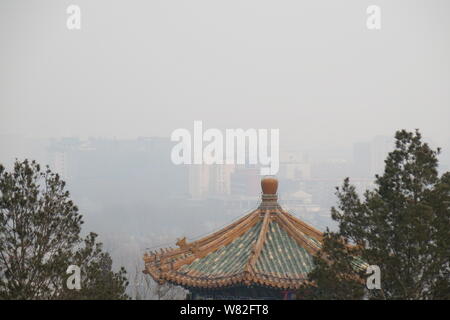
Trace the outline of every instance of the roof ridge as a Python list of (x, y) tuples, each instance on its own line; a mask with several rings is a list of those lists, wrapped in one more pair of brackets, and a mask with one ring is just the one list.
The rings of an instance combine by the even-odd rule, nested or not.
[(317, 229), (307, 223), (284, 210), (281, 210), (281, 214), (287, 217), (293, 224), (297, 225), (299, 229), (301, 229), (302, 232), (311, 237), (314, 238), (320, 242), (322, 241), (323, 237), (323, 233)]
[(264, 245), (266, 239), (267, 231), (268, 231), (270, 222), (272, 221), (270, 213), (270, 210), (265, 210), (264, 215), (262, 226), (257, 239), (253, 246), (252, 250), (252, 254), (251, 254), (245, 267), (244, 266), (244, 271), (245, 271), (253, 275), (255, 272), (254, 267), (259, 257)]
[(314, 255), (318, 252), (319, 248), (313, 243), (308, 239), (307, 239), (303, 233), (304, 232), (298, 232), (295, 227), (292, 223), (286, 216), (287, 215), (279, 214), (275, 217), (280, 226), (280, 227), (286, 231), (299, 245), (300, 246), (307, 250), (310, 254)]

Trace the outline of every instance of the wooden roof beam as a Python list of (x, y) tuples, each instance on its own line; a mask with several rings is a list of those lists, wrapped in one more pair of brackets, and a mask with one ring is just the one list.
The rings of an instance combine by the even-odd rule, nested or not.
[(270, 210), (265, 210), (265, 212), (262, 226), (256, 242), (255, 243), (252, 254), (249, 259), (245, 268), (246, 272), (254, 273), (254, 267), (259, 257), (264, 245), (264, 243), (266, 239), (267, 232), (271, 219)]

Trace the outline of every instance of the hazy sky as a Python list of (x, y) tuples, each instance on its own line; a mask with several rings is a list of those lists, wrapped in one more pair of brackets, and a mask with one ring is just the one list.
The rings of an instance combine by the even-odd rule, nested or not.
[[(172, 0), (118, 1), (104, 0), (38, 1), (0, 0), (0, 134), (20, 134), (33, 137), (66, 136), (97, 136), (127, 138), (142, 136), (169, 136), (174, 129), (184, 127), (192, 130), (193, 120), (203, 120), (204, 127), (233, 128), (279, 128), (281, 141), (288, 145), (314, 146), (340, 146), (380, 134), (391, 135), (399, 128), (417, 128), (440, 145), (450, 143), (450, 1), (315, 0), (306, 1), (294, 0)], [(81, 7), (81, 31), (71, 31), (66, 28), (66, 7), (75, 3)], [(381, 6), (381, 31), (366, 29), (366, 8), (372, 4)]]

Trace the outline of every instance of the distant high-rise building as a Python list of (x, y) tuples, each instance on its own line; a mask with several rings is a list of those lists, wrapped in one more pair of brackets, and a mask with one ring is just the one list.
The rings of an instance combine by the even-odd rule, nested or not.
[(384, 170), (385, 164), (385, 160), (389, 152), (393, 150), (394, 146), (394, 141), (391, 137), (381, 136), (377, 136), (371, 141), (370, 148), (371, 159), (370, 176), (375, 176), (375, 174), (382, 174)]
[(353, 175), (359, 178), (373, 178), (377, 174), (383, 174), (385, 164), (384, 162), (389, 152), (393, 150), (394, 142), (391, 137), (383, 136), (378, 136), (368, 142), (359, 142), (354, 144), (353, 149), (353, 160), (354, 164), (353, 169)]
[(231, 174), (234, 170), (234, 165), (225, 165), (227, 164), (221, 165), (215, 164), (209, 166), (209, 188), (208, 193), (212, 195), (229, 195), (231, 191)]
[(73, 171), (70, 165), (73, 152), (79, 149), (81, 145), (81, 141), (77, 138), (68, 137), (55, 141), (54, 139), (50, 144), (49, 149), (50, 161), (50, 165), (55, 172), (59, 174), (62, 179), (66, 181), (71, 178)]
[(257, 168), (240, 167), (235, 169), (235, 170), (231, 175), (231, 195), (241, 195), (245, 196), (258, 194), (259, 190), (259, 180), (260, 178), (259, 173), (259, 169)]
[(59, 174), (59, 175), (63, 180), (67, 180), (68, 178), (68, 156), (67, 152), (63, 151), (57, 151), (53, 153), (53, 161), (52, 163), (54, 171)]
[(200, 164), (193, 164), (188, 167), (189, 176), (188, 181), (189, 179), (189, 193), (191, 197), (196, 199), (204, 197), (208, 194), (209, 186), (209, 180), (210, 182), (209, 173), (210, 175), (209, 169), (210, 169), (208, 165)]
[(287, 151), (289, 152), (281, 152), (280, 157), (280, 168), (278, 176), (282, 179), (297, 180), (311, 179), (311, 165), (308, 160), (307, 156), (300, 152)]
[(188, 176), (186, 167), (174, 165), (169, 157), (172, 144), (169, 138), (152, 137), (129, 140), (103, 139), (91, 139), (84, 141), (74, 138), (67, 138), (53, 141), (48, 149), (50, 161), (54, 170), (70, 183), (72, 193), (81, 197), (101, 199), (108, 199), (108, 201), (120, 201), (130, 203), (135, 203), (141, 200), (150, 202), (165, 197), (188, 196)]

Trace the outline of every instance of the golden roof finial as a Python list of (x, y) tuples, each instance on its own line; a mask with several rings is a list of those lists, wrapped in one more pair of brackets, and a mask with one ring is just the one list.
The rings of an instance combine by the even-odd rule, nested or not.
[(278, 184), (278, 180), (273, 176), (265, 176), (261, 181), (262, 193), (268, 195), (270, 194), (273, 195), (277, 194)]

